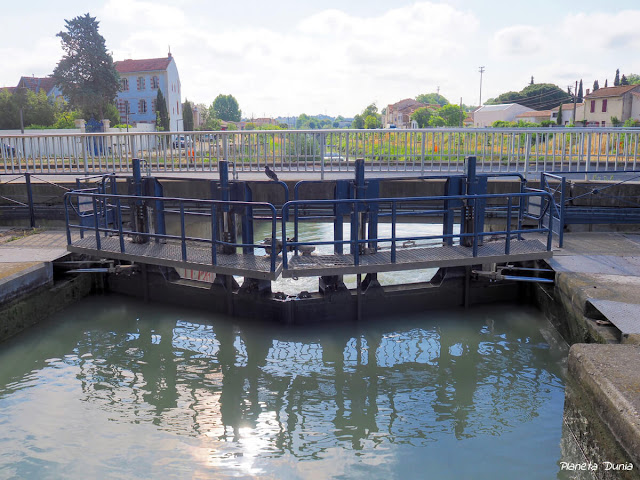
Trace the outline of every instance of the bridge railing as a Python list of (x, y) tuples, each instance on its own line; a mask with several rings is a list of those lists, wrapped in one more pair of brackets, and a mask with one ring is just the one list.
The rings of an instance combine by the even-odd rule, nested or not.
[[(535, 228), (523, 228), (524, 206), (531, 198), (537, 198), (540, 203), (548, 203), (552, 201), (552, 194), (542, 191), (532, 191), (523, 193), (472, 195), (459, 195), (395, 198), (324, 200), (296, 200), (288, 202), (282, 206), (282, 234), (283, 270), (288, 268), (288, 251), (293, 251), (292, 255), (297, 255), (300, 247), (319, 247), (331, 244), (337, 250), (341, 250), (340, 245), (349, 245), (355, 267), (359, 265), (361, 256), (370, 251), (390, 250), (390, 262), (395, 263), (398, 250), (404, 246), (416, 247), (418, 242), (440, 244), (450, 245), (455, 242), (472, 247), (472, 256), (477, 257), (479, 247), (487, 238), (504, 240), (504, 254), (509, 256), (512, 240), (521, 238), (523, 233), (540, 233), (547, 236), (546, 246), (548, 251), (552, 248), (553, 216), (545, 226), (540, 223)], [(365, 214), (372, 209), (377, 212), (377, 217), (388, 217), (391, 225), (390, 235), (379, 234), (374, 238), (356, 236), (323, 240), (303, 239), (298, 237), (298, 223), (307, 220), (301, 213), (310, 208), (327, 207), (337, 210), (339, 205), (348, 206), (351, 213), (351, 233), (360, 232), (363, 220), (360, 214)], [(412, 217), (420, 217), (426, 215), (438, 215), (442, 217), (443, 234), (433, 234), (397, 235), (396, 229), (399, 222), (410, 222)], [(503, 229), (484, 230), (484, 214), (489, 209), (502, 211), (505, 220)], [(466, 226), (457, 233), (446, 225), (452, 226), (454, 218), (462, 219)], [(294, 225), (288, 225), (286, 219), (291, 211)], [(292, 227), (295, 233), (292, 240), (288, 238), (288, 233)]]
[[(259, 208), (270, 213), (270, 217), (262, 217), (261, 221), (271, 222), (271, 245), (277, 245), (277, 211), (271, 203), (210, 200), (166, 197), (107, 194), (96, 193), (91, 189), (77, 191), (72, 191), (65, 194), (65, 214), (67, 229), (67, 243), (72, 245), (72, 232), (79, 232), (81, 239), (86, 235), (94, 235), (96, 250), (102, 250), (103, 237), (117, 236), (119, 241), (119, 253), (126, 254), (129, 243), (125, 241), (125, 237), (131, 238), (134, 243), (162, 243), (173, 242), (180, 246), (182, 261), (188, 262), (188, 246), (209, 247), (211, 255), (211, 265), (218, 265), (219, 250), (226, 247), (233, 250), (239, 248), (251, 252), (255, 249), (263, 249), (270, 252), (271, 272), (275, 272), (276, 266), (277, 250), (263, 243), (244, 243), (240, 241), (233, 241), (218, 234), (220, 221), (230, 212), (241, 213), (253, 208)], [(177, 221), (166, 229), (169, 233), (158, 227), (160, 222), (137, 222), (135, 216), (139, 214), (146, 215), (147, 206), (153, 206), (156, 213), (160, 211), (167, 215), (175, 215)], [(207, 235), (190, 232), (189, 225), (193, 223), (207, 224), (210, 229)], [(82, 211), (76, 206), (90, 204), (92, 208)]]
[(132, 158), (144, 159), (152, 172), (217, 171), (219, 160), (229, 160), (232, 173), (260, 171), (267, 165), (278, 172), (338, 172), (352, 170), (355, 159), (365, 158), (367, 171), (418, 172), (462, 172), (465, 156), (476, 155), (479, 172), (514, 172), (531, 173), (563, 171), (637, 170), (640, 151), (640, 129), (626, 128), (558, 128), (459, 128), (348, 130), (256, 130), (248, 131), (111, 133), (32, 135), (0, 135), (0, 174), (14, 173), (80, 173), (129, 172)]

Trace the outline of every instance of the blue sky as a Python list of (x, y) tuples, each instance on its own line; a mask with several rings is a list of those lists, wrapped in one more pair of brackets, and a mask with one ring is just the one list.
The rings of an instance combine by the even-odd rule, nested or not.
[(591, 88), (595, 79), (612, 82), (616, 67), (623, 73), (640, 73), (640, 2), (633, 0), (571, 2), (563, 0), (518, 1), (514, 0), (385, 1), (377, 0), (272, 1), (118, 0), (49, 2), (34, 0), (4, 6), (0, 45), (3, 67), (0, 71), (0, 86), (14, 86), (21, 75), (47, 76), (63, 55), (56, 33), (64, 29), (64, 20), (89, 12), (100, 21), (100, 31), (115, 59), (165, 57), (170, 46), (181, 76), (183, 98), (208, 105), (220, 93), (235, 95), (245, 116), (292, 116), (302, 113), (352, 116), (373, 101), (381, 107), (408, 97), (439, 90), (450, 102), (479, 103), (479, 66), (484, 66), (482, 100), (509, 90), (520, 90), (531, 80), (554, 83), (564, 88), (582, 78), (585, 88)]

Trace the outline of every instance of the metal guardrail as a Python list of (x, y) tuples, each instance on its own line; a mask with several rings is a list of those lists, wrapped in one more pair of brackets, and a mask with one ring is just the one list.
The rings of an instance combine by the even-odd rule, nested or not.
[[(293, 210), (293, 227), (296, 234), (294, 242), (287, 239), (287, 222), (282, 220), (282, 235), (283, 269), (288, 270), (288, 251), (292, 250), (297, 256), (299, 247), (304, 246), (317, 247), (323, 245), (350, 245), (355, 267), (359, 265), (362, 247), (374, 244), (377, 251), (379, 243), (389, 244), (391, 263), (395, 263), (399, 243), (422, 241), (439, 241), (446, 245), (457, 239), (461, 243), (469, 239), (473, 257), (478, 257), (478, 248), (485, 237), (505, 237), (505, 255), (509, 255), (512, 238), (520, 239), (523, 233), (542, 233), (547, 235), (547, 250), (551, 251), (553, 218), (547, 227), (539, 224), (538, 228), (523, 228), (524, 204), (534, 196), (549, 202), (552, 197), (548, 192), (532, 191), (523, 193), (468, 195), (454, 195), (396, 198), (323, 200), (296, 200), (288, 202), (282, 206), (282, 217), (286, 218)], [(302, 207), (319, 206), (335, 207), (339, 205), (350, 205), (352, 226), (352, 231), (358, 232), (360, 228), (358, 213), (373, 207), (377, 211), (390, 211), (390, 213), (380, 213), (378, 217), (389, 217), (391, 221), (391, 236), (375, 238), (354, 238), (338, 240), (302, 241), (297, 236), (299, 222), (308, 219), (299, 213)], [(405, 220), (426, 214), (432, 215), (438, 214), (443, 217), (443, 225), (445, 215), (454, 215), (471, 221), (474, 227), (472, 232), (447, 233), (436, 235), (413, 235), (400, 237), (396, 235), (396, 227), (399, 219)], [(483, 225), (478, 215), (484, 215), (485, 209), (474, 207), (489, 200), (497, 200), (507, 205), (493, 206), (506, 211), (505, 230), (480, 231), (476, 226)], [(400, 206), (415, 205), (414, 211), (408, 211)], [(512, 228), (512, 223), (515, 218), (516, 228)]]
[[(209, 245), (211, 252), (212, 265), (218, 265), (218, 247), (225, 246), (235, 248), (271, 248), (262, 244), (245, 244), (241, 242), (230, 242), (216, 236), (217, 223), (222, 214), (233, 208), (240, 210), (258, 207), (271, 211), (271, 234), (272, 244), (276, 246), (277, 216), (275, 206), (264, 202), (246, 202), (126, 195), (100, 194), (85, 190), (65, 193), (65, 216), (67, 228), (67, 243), (72, 245), (72, 231), (79, 231), (82, 239), (87, 231), (95, 236), (96, 248), (101, 251), (101, 238), (116, 234), (119, 238), (120, 253), (127, 253), (125, 235), (142, 241), (165, 242), (170, 241), (179, 242), (183, 261), (187, 261), (188, 244)], [(156, 232), (148, 232), (137, 228), (134, 221), (126, 228), (123, 212), (129, 212), (134, 205), (150, 205), (161, 201), (163, 208), (173, 205), (172, 212), (179, 214), (179, 231), (178, 235)], [(187, 217), (209, 218), (211, 226), (211, 239), (187, 235)], [(82, 212), (74, 207), (74, 198), (77, 205), (90, 201), (93, 210)], [(275, 272), (277, 252), (275, 248), (270, 250), (271, 272)], [(72, 223), (70, 211), (74, 212), (80, 223)], [(194, 206), (194, 211), (187, 210), (186, 206)], [(205, 212), (200, 211), (204, 205)], [(87, 219), (93, 219), (87, 223)]]
[(347, 130), (259, 130), (247, 131), (112, 133), (32, 135), (0, 135), (0, 173), (78, 173), (129, 172), (132, 158), (139, 158), (146, 161), (151, 172), (198, 172), (217, 171), (219, 160), (229, 160), (232, 173), (261, 171), (265, 164), (278, 171), (291, 172), (318, 172), (323, 178), (325, 173), (351, 171), (356, 158), (365, 158), (367, 171), (416, 172), (463, 172), (464, 157), (471, 155), (478, 157), (478, 172), (513, 172), (532, 173), (560, 171), (583, 171), (632, 170), (639, 169), (640, 129), (626, 128), (466, 128)]
[[(552, 226), (524, 229), (522, 224), (523, 214), (523, 202), (532, 197), (544, 198), (547, 203), (551, 202), (551, 194), (540, 191), (524, 193), (364, 199), (324, 200), (301, 200), (286, 202), (279, 217), (276, 209), (271, 203), (208, 200), (128, 195), (101, 194), (86, 190), (68, 192), (65, 196), (65, 210), (68, 244), (72, 246), (72, 231), (79, 231), (82, 238), (86, 233), (95, 236), (95, 248), (101, 252), (102, 237), (118, 236), (120, 254), (126, 254), (128, 249), (125, 235), (138, 242), (174, 243), (180, 245), (182, 261), (187, 262), (189, 245), (207, 246), (210, 250), (211, 265), (217, 266), (219, 258), (218, 247), (242, 248), (244, 253), (234, 254), (239, 256), (254, 255), (254, 249), (264, 249), (269, 255), (271, 272), (275, 272), (277, 260), (281, 252), (283, 269), (287, 270), (289, 250), (294, 250), (294, 256), (300, 246), (333, 245), (338, 251), (345, 244), (351, 244), (355, 266), (359, 265), (362, 246), (374, 244), (377, 251), (379, 244), (388, 243), (391, 251), (391, 263), (395, 263), (399, 242), (430, 240), (438, 240), (445, 244), (452, 244), (454, 239), (471, 247), (472, 256), (477, 258), (479, 246), (485, 237), (503, 237), (505, 241), (504, 255), (509, 255), (512, 239), (520, 238), (523, 233), (547, 233), (547, 251), (551, 250)], [(388, 205), (391, 212), (378, 215), (391, 218), (391, 235), (386, 237), (302, 241), (298, 237), (287, 238), (292, 227), (298, 233), (298, 222), (305, 219), (298, 214), (298, 207), (311, 204), (333, 205), (346, 204), (350, 206), (353, 231), (359, 231), (360, 214), (373, 207), (378, 211), (383, 203)], [(225, 212), (242, 212), (256, 207), (270, 211), (271, 215), (267, 221), (271, 223), (270, 243), (245, 243), (228, 241), (218, 233), (218, 221)], [(409, 217), (423, 214), (426, 207), (431, 214), (435, 211), (443, 216), (452, 215), (472, 221), (474, 226), (471, 232), (443, 233), (439, 235), (420, 235), (400, 236), (396, 235), (396, 225)], [(126, 227), (124, 212), (135, 210), (135, 205), (157, 205), (161, 201), (163, 211), (171, 210), (178, 215), (178, 233), (170, 234), (143, 230), (133, 221)], [(476, 227), (482, 224), (480, 217), (485, 210), (479, 207), (480, 203), (495, 199), (506, 212), (505, 230), (486, 231)], [(199, 220), (208, 219), (211, 229), (210, 238), (189, 235), (186, 228), (187, 218), (193, 216)], [(73, 206), (88, 201), (92, 204), (92, 211), (82, 212)], [(415, 204), (417, 209), (410, 212), (398, 210), (401, 204)], [(286, 219), (290, 210), (294, 211), (293, 225), (288, 225)], [(281, 239), (277, 238), (277, 219), (281, 220)], [(77, 223), (72, 222), (71, 211), (77, 216)], [(441, 205), (425, 207), (425, 203)], [(511, 226), (515, 220), (516, 228)]]
[[(558, 246), (563, 247), (564, 230), (565, 226), (571, 224), (619, 224), (640, 223), (640, 203), (636, 200), (638, 196), (632, 195), (631, 199), (618, 195), (609, 196), (616, 201), (616, 207), (610, 207), (594, 205), (590, 201), (588, 205), (581, 205), (579, 200), (585, 197), (591, 197), (601, 195), (607, 190), (626, 183), (640, 179), (640, 170), (629, 170), (625, 171), (608, 171), (612, 178), (605, 181), (609, 182), (617, 175), (622, 175), (627, 177), (617, 182), (590, 188), (585, 193), (572, 195), (568, 186), (567, 175), (573, 172), (560, 172), (556, 174), (544, 172), (540, 174), (540, 189), (550, 194), (548, 202), (541, 201), (539, 205), (534, 205), (540, 212), (541, 224), (555, 222), (557, 230), (552, 231), (558, 236)], [(598, 174), (598, 171), (584, 171), (585, 175)], [(533, 191), (531, 188), (526, 191)]]

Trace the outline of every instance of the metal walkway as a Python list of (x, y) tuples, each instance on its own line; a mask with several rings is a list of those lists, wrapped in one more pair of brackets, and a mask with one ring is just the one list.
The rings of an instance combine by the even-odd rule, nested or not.
[(539, 240), (524, 240), (511, 243), (510, 254), (505, 254), (505, 242), (501, 241), (488, 243), (478, 247), (478, 254), (474, 258), (471, 247), (459, 246), (445, 246), (422, 248), (398, 249), (396, 262), (391, 262), (391, 251), (385, 251), (359, 256), (360, 264), (354, 266), (354, 256), (350, 254), (342, 255), (298, 255), (289, 259), (288, 269), (283, 272), (283, 277), (320, 276), (385, 272), (443, 267), (464, 266), (492, 263), (515, 262), (550, 258), (552, 254)]
[(165, 243), (152, 243), (140, 244), (134, 243), (130, 240), (125, 240), (125, 252), (121, 251), (119, 237), (108, 237), (100, 239), (99, 249), (95, 237), (85, 237), (74, 242), (67, 247), (70, 252), (85, 254), (96, 257), (104, 257), (132, 262), (212, 272), (220, 274), (244, 276), (265, 280), (276, 280), (282, 271), (282, 260), (279, 256), (276, 260), (276, 267), (272, 272), (270, 256), (262, 256), (239, 254), (227, 254), (217, 253), (215, 266), (213, 266), (211, 248), (206, 248), (189, 241), (186, 245), (186, 262), (183, 258), (181, 242), (169, 240)]

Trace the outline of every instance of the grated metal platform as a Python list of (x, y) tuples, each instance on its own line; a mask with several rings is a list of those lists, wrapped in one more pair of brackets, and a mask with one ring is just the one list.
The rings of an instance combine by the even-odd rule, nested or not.
[(429, 268), (474, 265), (486, 263), (497, 263), (544, 259), (550, 258), (553, 254), (538, 240), (511, 241), (510, 255), (505, 255), (505, 242), (491, 242), (479, 247), (477, 257), (472, 257), (472, 248), (461, 246), (444, 246), (421, 248), (397, 249), (396, 263), (391, 263), (391, 251), (385, 251), (360, 256), (360, 265), (355, 267), (353, 255), (349, 254), (341, 255), (294, 256), (289, 258), (287, 270), (283, 270), (283, 277), (317, 276), (383, 272), (409, 270)]
[(119, 237), (100, 237), (101, 249), (97, 249), (95, 236), (87, 236), (83, 239), (79, 239), (66, 247), (69, 252), (80, 253), (102, 258), (110, 258), (140, 263), (215, 272), (221, 274), (244, 276), (257, 279), (274, 280), (278, 277), (282, 269), (282, 261), (279, 256), (276, 260), (276, 267), (274, 272), (270, 271), (271, 262), (270, 257), (266, 256), (223, 254), (217, 253), (217, 265), (211, 265), (211, 248), (191, 244), (187, 244), (187, 261), (182, 261), (182, 252), (180, 243), (154, 243), (140, 244), (134, 243), (129, 240), (125, 240), (125, 253), (121, 253)]
[(191, 244), (187, 245), (187, 261), (182, 261), (182, 251), (179, 243), (158, 243), (138, 244), (125, 240), (125, 254), (120, 251), (119, 237), (101, 237), (101, 250), (97, 249), (95, 236), (88, 236), (83, 239), (78, 239), (66, 248), (71, 252), (80, 253), (102, 258), (110, 258), (149, 264), (191, 269), (268, 280), (276, 280), (282, 273), (282, 277), (321, 276), (398, 271), (428, 268), (460, 266), (533, 260), (550, 258), (553, 254), (538, 240), (511, 241), (510, 255), (505, 254), (505, 242), (491, 242), (478, 247), (478, 257), (472, 257), (472, 247), (454, 246), (442, 246), (423, 248), (398, 248), (395, 263), (391, 263), (391, 251), (384, 251), (360, 256), (360, 265), (355, 266), (353, 255), (289, 255), (288, 270), (283, 270), (281, 256), (277, 257), (275, 272), (270, 272), (270, 257), (240, 254), (217, 254), (217, 265), (211, 265), (211, 248)]

